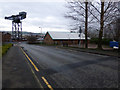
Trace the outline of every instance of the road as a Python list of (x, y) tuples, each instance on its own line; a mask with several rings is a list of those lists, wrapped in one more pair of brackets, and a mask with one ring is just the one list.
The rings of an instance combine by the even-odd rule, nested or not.
[(43, 83), (44, 79), (39, 79), (43, 77), (44, 77), (49, 84), (52, 88), (118, 88), (118, 58), (116, 57), (102, 55), (87, 53), (83, 52), (79, 52), (71, 50), (61, 49), (54, 46), (40, 46), (24, 44), (23, 45), (22, 43), (18, 46), (23, 47), (24, 52), (30, 57), (30, 58), (39, 71), (34, 70), (35, 73), (42, 85), (46, 87)]

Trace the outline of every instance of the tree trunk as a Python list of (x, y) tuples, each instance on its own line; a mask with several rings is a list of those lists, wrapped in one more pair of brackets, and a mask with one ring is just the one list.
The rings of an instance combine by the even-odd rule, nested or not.
[(85, 2), (85, 48), (88, 48), (88, 42), (87, 35), (88, 23), (88, 2)]
[(102, 39), (103, 33), (104, 21), (104, 2), (101, 2), (101, 7), (100, 20), (100, 27), (99, 36), (98, 45), (98, 49), (102, 49)]

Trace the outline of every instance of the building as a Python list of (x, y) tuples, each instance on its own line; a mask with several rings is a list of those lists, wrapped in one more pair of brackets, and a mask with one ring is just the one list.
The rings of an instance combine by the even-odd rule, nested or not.
[(82, 44), (83, 42), (84, 44), (85, 39), (85, 35), (83, 33), (79, 34), (81, 33), (77, 33), (63, 32), (54, 32), (51, 31), (47, 32), (44, 38), (44, 43), (49, 44), (54, 44), (65, 45), (63, 44), (72, 45), (79, 44), (80, 40)]
[(9, 42), (11, 39), (11, 34), (6, 32), (1, 32), (2, 34), (2, 42)]
[(0, 46), (2, 43), (2, 32), (0, 32)]

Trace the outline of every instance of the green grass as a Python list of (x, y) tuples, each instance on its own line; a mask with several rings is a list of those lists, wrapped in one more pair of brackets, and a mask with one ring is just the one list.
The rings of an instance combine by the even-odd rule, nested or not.
[(12, 47), (12, 46), (11, 42), (10, 44), (6, 44), (2, 45), (2, 47), (0, 47), (1, 48), (2, 48), (2, 55), (3, 55), (7, 52), (10, 47)]
[(0, 60), (2, 56), (2, 46), (0, 46)]

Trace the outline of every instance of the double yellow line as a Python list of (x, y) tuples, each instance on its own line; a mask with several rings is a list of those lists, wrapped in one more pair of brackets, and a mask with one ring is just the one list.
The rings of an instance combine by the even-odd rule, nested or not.
[(21, 49), (22, 51), (31, 63), (34, 67), (37, 72), (39, 71), (39, 70), (29, 57), (24, 51), (21, 47)]
[(51, 89), (49, 90), (53, 90), (53, 89), (46, 79), (43, 77), (42, 78), (44, 82), (45, 82), (48, 87), (49, 88)]
[[(39, 72), (39, 70), (29, 57), (22, 48), (21, 49), (24, 54), (34, 67), (37, 72)], [(41, 77), (50, 90), (54, 90), (53, 89), (46, 79), (43, 77)], [(37, 81), (39, 81), (38, 78), (37, 79)], [(41, 84), (39, 85), (43, 88), (41, 85)], [(36, 75), (34, 76), (37, 77)], [(33, 71), (33, 70), (32, 69), (32, 71)], [(35, 74), (35, 73), (34, 72), (34, 74)], [(39, 82), (39, 83), (40, 83), (41, 82)]]

